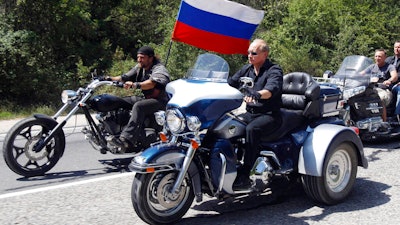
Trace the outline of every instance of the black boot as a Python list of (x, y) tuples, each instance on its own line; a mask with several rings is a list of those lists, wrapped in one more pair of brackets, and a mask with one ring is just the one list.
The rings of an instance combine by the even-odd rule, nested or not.
[(252, 185), (251, 180), (249, 177), (250, 172), (247, 172), (242, 169), (238, 169), (238, 173), (236, 178), (233, 184), (233, 190), (248, 190)]
[(114, 145), (120, 148), (119, 152), (118, 153), (122, 154), (126, 152), (128, 150), (132, 150), (133, 148), (133, 144), (126, 139), (125, 137), (121, 136), (119, 138), (113, 137), (111, 141)]

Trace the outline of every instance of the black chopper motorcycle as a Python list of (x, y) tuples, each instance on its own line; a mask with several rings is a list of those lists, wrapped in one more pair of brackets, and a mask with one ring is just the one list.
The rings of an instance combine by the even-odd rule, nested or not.
[[(64, 153), (66, 143), (63, 128), (69, 119), (81, 109), (87, 121), (87, 125), (82, 130), (86, 138), (94, 148), (104, 154), (108, 152), (115, 154), (120, 154), (120, 148), (112, 144), (112, 138), (118, 138), (121, 132), (129, 120), (132, 105), (121, 98), (113, 95), (107, 94), (95, 95), (95, 90), (102, 86), (110, 86), (123, 87), (123, 84), (118, 82), (105, 80), (104, 77), (93, 77), (92, 81), (85, 87), (80, 87), (77, 91), (69, 90), (64, 90), (61, 95), (63, 106), (52, 117), (41, 114), (36, 114), (31, 117), (21, 120), (10, 129), (5, 138), (3, 146), (3, 156), (8, 167), (14, 172), (25, 177), (29, 177), (43, 175), (55, 166)], [(146, 120), (144, 126), (145, 128), (138, 133), (138, 140), (133, 149), (127, 150), (126, 154), (142, 151), (158, 140), (158, 132), (163, 128), (155, 122), (154, 116), (149, 116)], [(64, 112), (68, 113), (62, 121), (56, 121)], [(92, 111), (96, 112), (95, 119), (91, 113)]]
[(387, 121), (383, 121), (383, 104), (375, 88), (381, 85), (374, 74), (370, 74), (360, 75), (360, 72), (364, 70), (368, 65), (373, 64), (373, 60), (363, 56), (355, 55), (345, 57), (338, 71), (334, 74), (330, 71), (326, 71), (323, 78), (316, 78), (321, 85), (321, 89), (329, 90), (336, 89), (341, 91), (338, 95), (338, 92), (330, 94), (326, 91), (326, 97), (332, 97), (336, 96), (338, 109), (337, 113), (347, 126), (354, 126), (359, 128), (361, 141), (370, 142), (388, 140), (400, 137), (400, 127), (399, 118), (394, 114), (396, 102), (394, 95), (392, 101), (386, 108), (386, 113)]
[[(261, 150), (251, 172), (252, 187), (247, 190), (233, 190), (233, 183), (237, 175), (237, 166), (242, 163), (245, 140), (245, 124), (240, 116), (240, 107), (243, 102), (243, 94), (238, 90), (228, 85), (226, 81), (229, 73), (228, 63), (222, 58), (213, 54), (206, 53), (199, 56), (193, 68), (188, 71), (186, 78), (170, 82), (165, 89), (172, 96), (165, 110), (155, 113), (156, 121), (164, 127), (160, 135), (161, 141), (135, 156), (129, 166), (130, 170), (136, 173), (132, 183), (131, 197), (134, 210), (143, 221), (150, 224), (170, 224), (179, 221), (189, 209), (194, 199), (201, 203), (204, 194), (223, 200), (227, 198), (239, 198), (250, 195), (256, 196), (270, 191), (270, 187), (280, 178), (301, 182), (307, 195), (315, 201), (330, 205), (339, 203), (348, 197), (355, 182), (358, 166), (367, 167), (368, 163), (364, 155), (362, 143), (357, 134), (355, 128), (344, 126), (342, 121), (336, 116), (330, 116), (327, 104), (331, 104), (330, 100), (325, 100), (320, 92), (320, 85), (308, 74), (299, 72), (287, 74), (283, 77), (283, 107), (281, 111), (283, 122), (280, 127), (276, 127), (273, 135), (262, 138)], [(251, 87), (253, 82), (250, 78), (241, 80), (243, 87)]]

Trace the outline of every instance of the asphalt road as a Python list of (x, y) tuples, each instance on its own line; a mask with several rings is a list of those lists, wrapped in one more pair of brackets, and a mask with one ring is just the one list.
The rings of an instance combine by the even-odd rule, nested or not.
[[(135, 174), (127, 172), (125, 167), (117, 162), (126, 162), (125, 158), (108, 155), (103, 155), (90, 149), (90, 145), (83, 140), (82, 136), (71, 135), (68, 139), (66, 153), (54, 170), (47, 176), (28, 179), (14, 174), (5, 167), (4, 162), (0, 162), (1, 177), (0, 204), (0, 224), (16, 224), (23, 225), (44, 224), (48, 225), (71, 224), (145, 224), (137, 216), (133, 209), (130, 198), (130, 191), (132, 179)], [(244, 198), (236, 201), (221, 202), (213, 198), (205, 197), (203, 202), (195, 203), (179, 224), (216, 224), (220, 225), (259, 224), (378, 224), (400, 224), (400, 180), (399, 176), (400, 168), (400, 145), (397, 141), (388, 143), (365, 146), (365, 153), (369, 162), (369, 169), (359, 168), (357, 179), (351, 196), (343, 203), (333, 206), (318, 205), (311, 201), (304, 193), (299, 186), (283, 194), (280, 201), (272, 201), (269, 195)]]
[(3, 177), (0, 181), (0, 195), (12, 193), (18, 191), (23, 191), (30, 190), (33, 188), (39, 188), (78, 181), (121, 173), (129, 171), (127, 167), (133, 156), (131, 155), (124, 155), (102, 154), (98, 151), (94, 150), (90, 144), (84, 139), (84, 135), (80, 133), (68, 133), (66, 139), (66, 148), (63, 156), (59, 161), (54, 168), (49, 171), (45, 176), (26, 178), (12, 172), (6, 165), (2, 155), (0, 159), (0, 177)]

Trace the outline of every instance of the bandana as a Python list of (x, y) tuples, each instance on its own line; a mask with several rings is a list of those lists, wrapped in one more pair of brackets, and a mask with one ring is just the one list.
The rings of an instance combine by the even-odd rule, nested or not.
[(137, 52), (137, 54), (141, 54), (146, 55), (150, 57), (153, 57), (154, 56), (154, 52), (153, 48), (152, 48), (148, 46), (144, 46), (140, 48), (139, 49)]

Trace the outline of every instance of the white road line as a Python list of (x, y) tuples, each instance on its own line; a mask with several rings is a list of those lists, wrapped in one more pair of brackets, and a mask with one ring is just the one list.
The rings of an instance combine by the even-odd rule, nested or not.
[(35, 193), (42, 192), (50, 190), (64, 188), (79, 185), (95, 182), (101, 181), (118, 178), (129, 176), (133, 176), (134, 172), (127, 172), (119, 174), (108, 176), (85, 180), (69, 183), (52, 186), (28, 190), (17, 192), (9, 193), (1, 195), (0, 194), (0, 199), (2, 199), (30, 194)]

